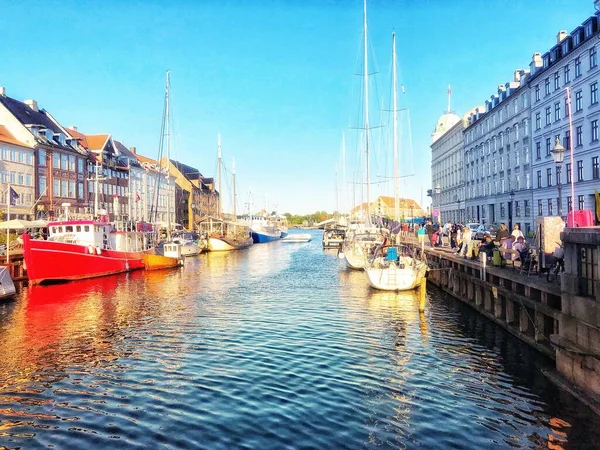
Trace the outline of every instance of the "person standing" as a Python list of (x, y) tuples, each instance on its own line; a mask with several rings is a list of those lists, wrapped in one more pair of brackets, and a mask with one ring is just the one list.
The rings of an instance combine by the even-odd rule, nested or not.
[(519, 226), (520, 225), (516, 224), (513, 226), (513, 230), (511, 234), (513, 237), (514, 235), (515, 240), (519, 238), (519, 237), (523, 237), (524, 239), (524, 236), (522, 232), (519, 228)]
[(462, 245), (460, 255), (465, 257), (465, 260), (471, 253), (471, 240), (472, 234), (471, 229), (467, 226), (465, 226), (464, 228), (463, 226)]
[(496, 240), (500, 242), (504, 239), (508, 238), (510, 234), (506, 227), (505, 223), (500, 223), (499, 229), (496, 236)]

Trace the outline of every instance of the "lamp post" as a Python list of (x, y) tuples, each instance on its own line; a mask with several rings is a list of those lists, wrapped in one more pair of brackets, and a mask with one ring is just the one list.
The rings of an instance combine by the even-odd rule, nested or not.
[(509, 230), (512, 230), (513, 226), (512, 222), (513, 212), (513, 206), (514, 198), (515, 194), (513, 190), (511, 190), (509, 195), (510, 197), (510, 201), (508, 210), (509, 226)]
[(561, 145), (559, 136), (556, 139), (555, 147), (551, 151), (552, 156), (556, 165), (557, 173), (558, 204), (558, 214), (562, 219), (562, 194), (561, 171), (562, 165), (564, 158), (565, 148)]
[(439, 183), (438, 183), (435, 188), (436, 198), (437, 202), (438, 214), (438, 223), (441, 223), (441, 204), (440, 199), (441, 187)]

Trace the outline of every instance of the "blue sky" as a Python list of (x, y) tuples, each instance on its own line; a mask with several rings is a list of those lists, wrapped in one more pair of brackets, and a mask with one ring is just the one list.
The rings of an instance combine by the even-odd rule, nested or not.
[[(221, 133), (224, 161), (230, 166), (232, 157), (236, 158), (239, 210), (248, 200), (246, 192), (252, 190), (254, 210), (264, 206), (266, 197), (270, 209), (301, 214), (322, 210), (333, 211), (336, 205), (334, 165), (338, 164), (339, 207), (361, 197), (359, 192), (351, 193), (350, 181), (358, 181), (359, 135), (352, 127), (362, 126), (359, 78), (355, 74), (361, 72), (362, 0), (297, 0), (101, 1), (24, 2), (14, 1), (3, 2), (0, 55), (0, 86), (5, 86), (7, 95), (21, 100), (33, 98), (66, 126), (75, 125), (85, 134), (109, 133), (147, 157), (157, 157), (162, 112), (165, 70), (170, 68), (175, 131), (172, 157), (199, 169), (205, 176), (215, 176), (217, 133)], [(410, 111), (412, 154), (408, 151), (408, 135), (404, 132), (401, 174), (415, 174), (401, 180), (401, 196), (420, 201), (430, 183), (430, 136), (436, 121), (446, 108), (448, 82), (452, 87), (452, 109), (460, 115), (489, 97), (499, 85), (509, 81), (515, 68), (527, 68), (534, 52), (545, 52), (553, 46), (559, 29), (571, 31), (593, 13), (593, 0), (457, 0), (370, 0), (368, 6), (370, 37), (370, 72), (378, 72), (371, 79), (371, 125), (390, 125), (383, 110), (390, 109), (391, 32), (396, 31), (399, 68), (406, 93), (400, 97), (400, 106)], [(380, 181), (392, 175), (391, 154), (385, 127), (373, 131), (372, 181)], [(346, 194), (342, 189), (341, 133), (346, 132)], [(392, 195), (391, 182), (371, 187), (371, 199), (380, 194)], [(406, 131), (407, 113), (401, 121)]]

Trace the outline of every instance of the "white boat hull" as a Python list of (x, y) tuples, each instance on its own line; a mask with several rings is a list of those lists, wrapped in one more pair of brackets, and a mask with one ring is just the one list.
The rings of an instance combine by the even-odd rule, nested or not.
[(302, 243), (309, 242), (312, 240), (312, 236), (310, 234), (306, 233), (301, 233), (299, 234), (290, 234), (282, 239), (282, 242), (293, 243)]
[(199, 245), (194, 243), (186, 243), (181, 245), (181, 255), (185, 257), (191, 256), (195, 256), (199, 254), (201, 250)]
[(364, 268), (366, 263), (367, 255), (367, 251), (363, 246), (359, 245), (353, 245), (348, 243), (343, 245), (343, 252), (346, 263), (346, 265), (350, 268), (359, 270)]
[[(377, 260), (364, 269), (368, 278), (369, 285), (374, 288), (379, 290), (394, 291), (401, 291), (412, 290), (420, 286), (423, 279), (427, 271), (427, 267), (424, 263), (416, 261), (411, 258), (400, 258), (400, 265), (396, 262), (389, 262), (384, 266)], [(381, 258), (376, 259), (381, 260)]]

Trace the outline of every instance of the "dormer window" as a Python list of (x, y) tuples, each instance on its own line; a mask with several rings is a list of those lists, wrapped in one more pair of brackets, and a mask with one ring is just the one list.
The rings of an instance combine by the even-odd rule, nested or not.
[(54, 136), (54, 132), (53, 134), (52, 130), (46, 129), (44, 131), (45, 137), (48, 141), (52, 141)]
[(62, 145), (66, 145), (66, 136), (61, 133), (55, 133), (54, 136), (57, 142), (61, 144)]
[(585, 24), (585, 38), (589, 38), (592, 34), (593, 32), (592, 23), (590, 20), (589, 22)]
[(550, 63), (550, 58), (548, 54), (545, 54), (543, 58), (543, 66), (544, 68), (548, 68)]
[(573, 34), (573, 45), (574, 47), (578, 46), (581, 42), (581, 36), (580, 29), (577, 29)]

